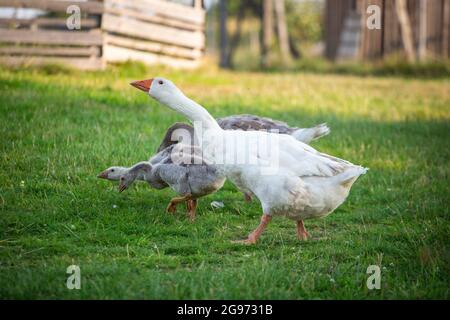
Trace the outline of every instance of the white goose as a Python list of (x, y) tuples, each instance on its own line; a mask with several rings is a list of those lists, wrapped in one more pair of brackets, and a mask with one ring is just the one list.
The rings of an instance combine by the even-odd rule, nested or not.
[[(130, 83), (135, 87), (147, 93), (161, 103), (187, 117), (194, 125), (194, 131), (206, 158), (218, 166), (223, 174), (241, 189), (255, 195), (261, 202), (263, 214), (259, 225), (246, 239), (238, 242), (249, 244), (256, 243), (261, 234), (271, 219), (273, 215), (283, 215), (297, 222), (297, 231), (299, 239), (306, 239), (308, 235), (302, 220), (326, 216), (332, 212), (345, 201), (352, 185), (360, 175), (365, 173), (367, 169), (338, 158), (324, 154), (288, 135), (282, 135), (260, 131), (237, 131), (223, 130), (212, 116), (203, 107), (187, 97), (169, 80), (162, 78), (154, 78)], [(245, 154), (245, 161), (235, 159)], [(268, 153), (267, 148), (272, 149)]]

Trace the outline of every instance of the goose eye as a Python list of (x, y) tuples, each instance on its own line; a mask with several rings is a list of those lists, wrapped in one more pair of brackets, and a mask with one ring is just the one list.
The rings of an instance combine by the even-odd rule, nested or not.
[(162, 82), (164, 81), (160, 80), (157, 82), (161, 85), (164, 83)]
[(114, 172), (116, 170), (112, 169), (111, 168), (111, 172)]

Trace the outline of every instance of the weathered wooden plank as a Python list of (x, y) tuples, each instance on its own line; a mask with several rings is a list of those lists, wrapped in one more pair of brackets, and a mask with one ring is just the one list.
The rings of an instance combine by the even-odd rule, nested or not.
[(100, 58), (81, 58), (57, 57), (38, 57), (0, 56), (0, 64), (13, 65), (26, 65), (41, 64), (58, 63), (72, 66), (76, 68), (87, 70), (91, 70), (100, 69), (105, 67), (104, 61)]
[(42, 30), (30, 31), (32, 30), (12, 30), (0, 29), (0, 42), (20, 44), (51, 44), (74, 45), (102, 45), (102, 35), (100, 31), (96, 29), (88, 32), (76, 31), (64, 31)]
[(194, 68), (198, 66), (200, 62), (199, 60), (193, 60), (183, 59), (165, 56), (147, 52), (139, 51), (125, 48), (117, 47), (112, 45), (108, 45), (104, 47), (103, 55), (104, 59), (108, 62), (123, 62), (129, 60), (135, 60), (143, 62), (152, 65), (157, 64), (161, 64), (168, 65), (175, 68)]
[(444, 0), (443, 5), (443, 13), (442, 44), (442, 54), (443, 58), (448, 58), (450, 54), (450, 1), (448, 0), (446, 1)]
[(105, 13), (109, 13), (120, 16), (125, 16), (139, 20), (150, 22), (157, 24), (165, 25), (171, 27), (175, 27), (181, 29), (196, 31), (204, 31), (204, 24), (200, 24), (178, 20), (170, 18), (147, 14), (140, 11), (124, 8), (119, 8), (115, 6), (110, 6), (105, 4)]
[(201, 58), (202, 54), (202, 51), (198, 49), (192, 49), (152, 42), (151, 41), (139, 40), (128, 38), (108, 34), (104, 36), (104, 41), (105, 45), (111, 44), (116, 46), (143, 51), (152, 52), (160, 54), (164, 54), (172, 56), (193, 59)]
[(102, 29), (111, 32), (149, 40), (192, 48), (202, 49), (204, 47), (205, 37), (202, 32), (193, 32), (167, 27), (146, 22), (142, 22), (126, 17), (120, 17), (105, 13), (103, 16), (102, 25)]
[[(25, 26), (36, 25), (42, 27), (62, 27), (66, 28), (66, 24), (67, 20), (64, 18), (42, 18), (28, 19), (6, 18), (0, 18), (0, 25), (16, 25)], [(86, 28), (90, 28), (99, 27), (99, 21), (95, 18), (81, 18), (81, 27), (82, 29)]]
[(132, 8), (145, 14), (165, 17), (172, 18), (202, 25), (205, 23), (205, 11), (201, 8), (197, 8), (179, 4), (167, 1), (155, 0), (136, 0), (132, 1), (126, 0), (105, 0), (105, 5), (108, 6), (115, 3), (125, 7)]
[(100, 48), (96, 46), (88, 47), (26, 47), (22, 46), (6, 47), (0, 46), (0, 54), (7, 55), (15, 55), (44, 56), (69, 56), (73, 57), (92, 56), (100, 56)]
[(103, 11), (103, 3), (100, 1), (80, 1), (74, 0), (70, 1), (42, 0), (0, 0), (0, 7), (32, 8), (44, 10), (48, 11), (61, 12), (66, 13), (68, 6), (74, 4), (80, 7), (82, 13), (86, 13), (97, 14), (101, 14)]

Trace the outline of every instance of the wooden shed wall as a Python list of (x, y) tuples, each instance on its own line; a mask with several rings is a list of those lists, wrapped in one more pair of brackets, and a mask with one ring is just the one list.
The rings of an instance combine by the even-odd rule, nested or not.
[(43, 17), (37, 17), (32, 19), (6, 18), (0, 19), (0, 62), (7, 64), (29, 64), (55, 62), (62, 63), (85, 69), (95, 69), (103, 67), (103, 61), (101, 55), (101, 48), (103, 44), (103, 39), (100, 27), (100, 16), (103, 10), (103, 3), (96, 1), (88, 1), (75, 3), (81, 8), (83, 30), (68, 30), (66, 24), (66, 11), (68, 6), (73, 3), (51, 0), (0, 0), (0, 7), (36, 9), (52, 12), (53, 16)]
[[(171, 66), (184, 68), (197, 66), (203, 54), (205, 39), (204, 33), (205, 13), (201, 1), (193, 1), (193, 7), (161, 0), (107, 0), (69, 1), (47, 0), (0, 0), (0, 7), (41, 9), (51, 14), (31, 19), (0, 19), (0, 61), (8, 64), (17, 63), (35, 63), (60, 62), (86, 69), (94, 69), (103, 67), (105, 63), (129, 60), (139, 60), (149, 64), (167, 64)], [(79, 5), (82, 16), (81, 30), (68, 30), (66, 20), (69, 15), (65, 12), (70, 4)]]
[(103, 15), (102, 28), (105, 32), (104, 53), (105, 60), (109, 62), (131, 59), (139, 60), (151, 64), (160, 63), (182, 68), (196, 67), (199, 63), (203, 53), (205, 41), (204, 29), (205, 21), (205, 12), (201, 6), (192, 7), (159, 0), (136, 0), (132, 1), (122, 0), (105, 0), (105, 10)]
[[(325, 40), (326, 42), (326, 56), (331, 59), (336, 59), (338, 50), (340, 44), (342, 28), (344, 21), (352, 10), (356, 10), (362, 17), (362, 22), (360, 50), (359, 57), (366, 60), (382, 58), (387, 55), (397, 52), (403, 48), (400, 27), (395, 7), (395, 0), (327, 0), (325, 16), (326, 32)], [(427, 55), (433, 57), (449, 57), (449, 46), (450, 40), (449, 36), (450, 6), (450, 0), (426, 0), (426, 41)], [(420, 17), (421, 11), (420, 4), (420, 0), (407, 0), (407, 7), (411, 24), (415, 47), (419, 48), (420, 26)], [(382, 26), (381, 30), (369, 30), (365, 23), (368, 17), (366, 10), (369, 5), (379, 5), (382, 11)]]

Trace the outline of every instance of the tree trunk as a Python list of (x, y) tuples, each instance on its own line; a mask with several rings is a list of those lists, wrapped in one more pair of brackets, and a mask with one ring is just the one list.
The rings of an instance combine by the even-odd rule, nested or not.
[(269, 67), (271, 64), (271, 60), (270, 53), (272, 45), (273, 39), (273, 0), (263, 0), (262, 28), (263, 41), (262, 46), (262, 52), (261, 63), (262, 67)]
[(227, 13), (226, 0), (220, 0), (219, 4), (220, 26), (220, 67), (225, 68), (229, 68), (230, 66), (228, 65), (227, 56), (228, 45), (227, 22)]
[(233, 58), (235, 50), (237, 47), (239, 43), (241, 38), (242, 22), (245, 16), (245, 10), (246, 4), (245, 6), (246, 1), (241, 1), (238, 11), (236, 19), (236, 29), (230, 42), (229, 49), (227, 53), (227, 59), (226, 57), (228, 67), (232, 68), (233, 66)]
[(407, 10), (406, 0), (395, 0), (397, 14), (400, 25), (402, 40), (405, 50), (408, 62), (415, 62), (416, 58), (412, 33), (410, 21), (409, 16)]
[(277, 27), (278, 37), (280, 48), (282, 60), (285, 65), (289, 64), (291, 60), (290, 49), (289, 44), (288, 29), (286, 20), (285, 9), (285, 0), (275, 0), (275, 10), (277, 21)]

